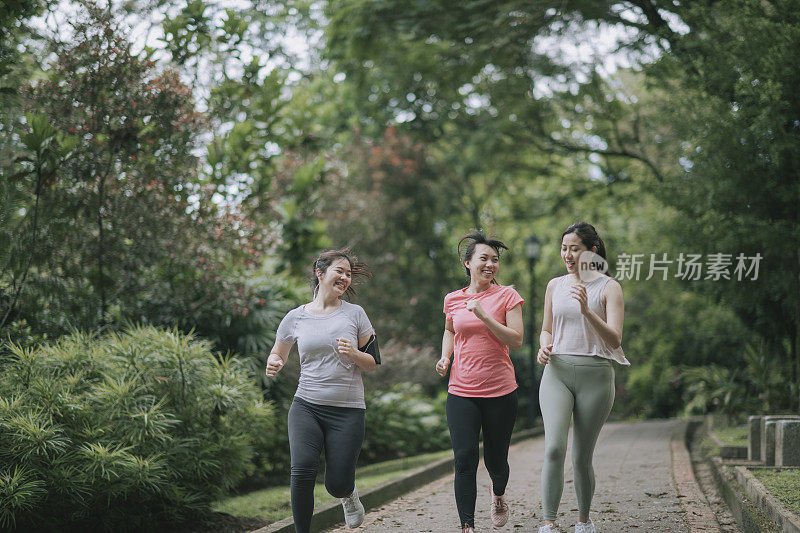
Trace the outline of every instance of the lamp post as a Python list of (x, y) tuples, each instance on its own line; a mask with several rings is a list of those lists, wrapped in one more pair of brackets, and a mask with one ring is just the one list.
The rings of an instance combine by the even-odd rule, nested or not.
[(536, 328), (535, 317), (536, 304), (535, 299), (535, 265), (541, 249), (541, 244), (539, 240), (534, 234), (525, 239), (524, 244), (525, 254), (529, 262), (530, 284), (529, 325), (530, 353), (529, 371), (530, 387), (530, 394), (528, 414), (530, 427), (534, 426), (536, 419), (540, 413), (538, 398), (538, 381), (536, 375), (536, 347), (537, 343), (535, 337)]

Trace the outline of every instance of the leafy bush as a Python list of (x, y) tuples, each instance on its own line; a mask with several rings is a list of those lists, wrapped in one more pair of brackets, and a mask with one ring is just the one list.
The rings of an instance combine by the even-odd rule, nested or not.
[(384, 344), (382, 340), (380, 348), (382, 363), (376, 370), (364, 376), (365, 386), (369, 389), (389, 390), (394, 386), (400, 383), (414, 383), (420, 385), (426, 393), (432, 394), (441, 389), (446, 380), (439, 376), (435, 371), (435, 365), (439, 355), (432, 347), (423, 345), (413, 345), (394, 338), (389, 338)]
[(673, 416), (676, 411), (680, 410), (682, 403), (682, 384), (679, 371), (664, 357), (654, 357), (642, 362), (638, 362), (625, 369), (618, 369), (618, 374), (624, 373), (624, 396), (619, 395), (615, 408), (616, 413), (622, 416), (632, 416), (648, 418), (659, 418)]
[(368, 392), (366, 418), (366, 437), (359, 460), (364, 464), (390, 459), (446, 449), (451, 445), (445, 412), (445, 394), (433, 399), (423, 394), (418, 384), (402, 383), (394, 386), (387, 391)]
[(274, 413), (271, 426), (268, 431), (260, 431), (255, 437), (253, 445), (254, 453), (251, 461), (253, 466), (252, 471), (236, 488), (236, 492), (240, 492), (258, 489), (263, 487), (288, 484), (290, 476), (290, 453), (288, 439), (288, 411), (278, 404), (271, 403)]
[(272, 407), (262, 404), (258, 387), (232, 356), (215, 357), (207, 343), (177, 332), (141, 327), (100, 337), (76, 333), (61, 339), (55, 345), (36, 348), (11, 347), (11, 355), (0, 360), (0, 527), (26, 529), (149, 529), (157, 522), (169, 522), (207, 511), (211, 502), (237, 483), (252, 467), (253, 435), (270, 433)]
[(687, 383), (685, 403), (685, 409), (688, 414), (717, 412), (727, 417), (728, 421), (741, 419), (747, 414), (778, 412), (791, 410), (793, 400), (798, 395), (798, 384), (786, 378), (790, 373), (791, 361), (782, 361), (767, 352), (763, 346), (748, 344), (743, 351), (744, 366), (729, 369), (718, 364), (687, 368), (682, 375), (682, 379)]

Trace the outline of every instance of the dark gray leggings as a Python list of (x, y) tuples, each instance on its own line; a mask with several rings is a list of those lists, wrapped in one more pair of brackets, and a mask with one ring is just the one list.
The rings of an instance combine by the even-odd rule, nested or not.
[(309, 533), (314, 507), (314, 490), (320, 455), (324, 449), (326, 461), (325, 480), (326, 488), (331, 495), (338, 498), (349, 496), (354, 489), (356, 464), (365, 434), (365, 409), (339, 407), (313, 404), (295, 396), (288, 413), (288, 427), (291, 463), (291, 502), (296, 533)]
[(463, 397), (448, 393), (446, 405), (446, 413), (454, 452), (455, 474), (454, 484), (455, 496), (461, 527), (468, 525), (474, 527), (474, 516), (477, 493), (477, 470), (479, 462), (479, 436), (482, 429), (484, 448), (484, 463), (492, 481), (494, 494), (504, 495), (509, 476), (508, 452), (517, 412), (517, 390), (500, 397), (487, 398), (475, 397)]

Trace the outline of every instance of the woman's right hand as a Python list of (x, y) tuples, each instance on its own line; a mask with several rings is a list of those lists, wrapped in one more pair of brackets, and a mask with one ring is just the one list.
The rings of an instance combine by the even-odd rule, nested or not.
[(550, 344), (544, 347), (540, 347), (537, 354), (537, 362), (542, 365), (547, 365), (550, 360), (551, 350), (554, 344)]
[(443, 377), (446, 375), (451, 361), (449, 357), (443, 357), (439, 359), (436, 365), (436, 371), (439, 375)]
[(268, 378), (272, 378), (281, 370), (285, 363), (283, 359), (278, 355), (274, 353), (271, 353), (268, 358), (266, 368), (266, 375)]

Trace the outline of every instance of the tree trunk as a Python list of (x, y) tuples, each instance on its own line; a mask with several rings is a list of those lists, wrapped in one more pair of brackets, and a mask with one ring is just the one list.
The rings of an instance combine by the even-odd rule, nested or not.
[(105, 283), (104, 244), (103, 206), (104, 202), (105, 176), (98, 176), (98, 196), (97, 215), (98, 237), (97, 257), (98, 273), (98, 277), (101, 305), (100, 321), (103, 326), (106, 322), (107, 312), (107, 304)]

